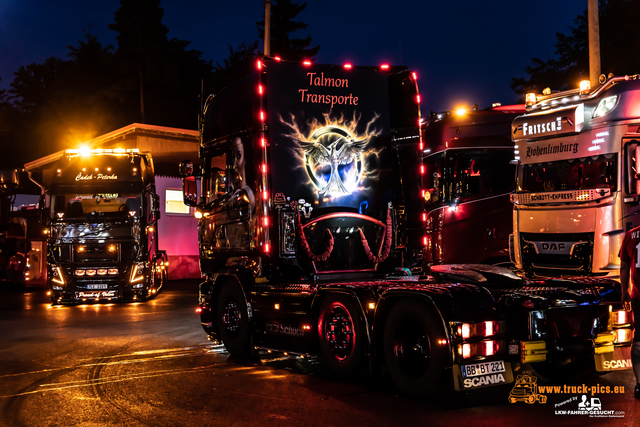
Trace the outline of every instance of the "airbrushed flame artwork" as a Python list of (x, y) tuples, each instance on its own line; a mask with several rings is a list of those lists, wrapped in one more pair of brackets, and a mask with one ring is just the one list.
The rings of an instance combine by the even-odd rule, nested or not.
[(367, 172), (367, 156), (377, 153), (375, 149), (368, 147), (371, 140), (381, 134), (380, 130), (374, 127), (375, 122), (380, 117), (377, 113), (367, 124), (364, 132), (358, 133), (358, 124), (361, 118), (356, 116), (355, 111), (352, 119), (348, 120), (341, 115), (339, 119), (332, 119), (329, 114), (324, 114), (324, 122), (320, 122), (314, 119), (307, 127), (308, 131), (303, 133), (298, 126), (292, 114), (290, 123), (280, 118), (292, 131), (288, 136), (297, 144), (299, 157), (311, 182), (320, 196), (338, 197), (351, 194), (362, 189), (362, 181)]

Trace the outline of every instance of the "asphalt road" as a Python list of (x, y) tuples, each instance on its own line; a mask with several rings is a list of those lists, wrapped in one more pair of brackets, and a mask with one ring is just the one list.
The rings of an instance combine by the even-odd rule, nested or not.
[[(208, 342), (196, 314), (197, 281), (179, 282), (173, 281), (154, 299), (143, 303), (51, 306), (43, 290), (0, 290), (0, 426), (402, 426), (406, 425), (487, 426), (593, 425), (640, 426), (640, 402), (633, 398), (634, 377), (631, 371), (623, 371), (572, 382), (550, 382), (539, 378), (539, 385), (556, 385), (561, 392), (547, 393), (547, 403), (509, 403), (507, 399), (513, 385), (487, 389), (468, 394), (443, 392), (431, 398), (418, 400), (399, 396), (384, 374), (345, 381), (328, 373), (319, 359), (305, 359), (272, 353), (248, 363), (230, 359), (224, 348)], [(601, 406), (600, 416), (575, 414), (584, 393), (567, 387), (584, 385), (598, 388), (587, 391), (585, 400), (599, 399)], [(625, 388), (623, 393), (603, 393), (605, 386)]]

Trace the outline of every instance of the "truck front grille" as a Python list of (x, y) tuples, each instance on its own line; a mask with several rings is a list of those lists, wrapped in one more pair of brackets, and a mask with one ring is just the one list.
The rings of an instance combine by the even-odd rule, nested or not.
[(552, 276), (583, 275), (592, 273), (592, 266), (594, 239), (594, 233), (561, 233), (557, 234), (543, 233), (520, 233), (520, 239), (523, 267), (527, 274), (539, 276)]

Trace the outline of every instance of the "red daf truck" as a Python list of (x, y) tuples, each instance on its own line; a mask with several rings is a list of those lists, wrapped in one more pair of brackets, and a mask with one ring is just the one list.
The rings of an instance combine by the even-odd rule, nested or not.
[(321, 65), (266, 59), (258, 62), (255, 72), (207, 100), (202, 127), (199, 169), (187, 161), (181, 163), (185, 203), (196, 207), (199, 220), (200, 264), (206, 279), (200, 286), (199, 305), (202, 326), (211, 339), (220, 340), (232, 355), (243, 356), (262, 350), (278, 350), (300, 355), (321, 354), (331, 370), (345, 376), (386, 366), (395, 384), (405, 393), (419, 396), (433, 392), (442, 381), (461, 391), (513, 382), (508, 356), (503, 317), (495, 308), (493, 298), (483, 287), (410, 274), (419, 268), (419, 255), (423, 248), (422, 193), (420, 186), (421, 150), (419, 99), (415, 75), (403, 67), (366, 67)]
[(47, 279), (53, 304), (110, 301), (143, 301), (154, 296), (161, 290), (166, 278), (166, 252), (159, 250), (156, 226), (159, 215), (158, 197), (155, 191), (155, 180), (153, 164), (150, 153), (140, 153), (138, 149), (69, 149), (61, 159), (45, 168), (30, 172), (30, 178), (42, 188), (40, 207), (42, 221), (47, 227)]
[(507, 105), (478, 110), (477, 107), (439, 113), (432, 113), (426, 121), (423, 131), (424, 148), (423, 153), (423, 185), (425, 189), (425, 211), (423, 218), (426, 224), (424, 262), (427, 266), (440, 264), (463, 263), (478, 263), (494, 265), (505, 265), (509, 263), (508, 238), (512, 232), (510, 195), (515, 189), (515, 171), (513, 147), (510, 136), (511, 123), (514, 118), (525, 111), (524, 105)]

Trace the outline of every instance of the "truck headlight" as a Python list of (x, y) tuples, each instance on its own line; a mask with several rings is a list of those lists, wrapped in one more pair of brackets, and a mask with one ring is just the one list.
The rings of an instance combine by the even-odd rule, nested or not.
[(617, 103), (618, 95), (614, 95), (605, 98), (600, 101), (593, 114), (593, 118), (601, 117), (605, 115), (611, 111), (616, 107)]
[(135, 283), (144, 280), (144, 264), (140, 263), (141, 264), (135, 264), (132, 270), (132, 273), (130, 279), (130, 283)]
[(59, 284), (64, 285), (64, 280), (59, 266), (57, 266), (52, 269), (52, 282), (58, 283)]

